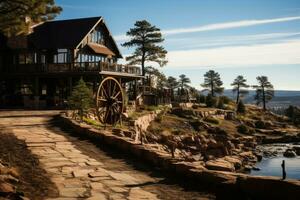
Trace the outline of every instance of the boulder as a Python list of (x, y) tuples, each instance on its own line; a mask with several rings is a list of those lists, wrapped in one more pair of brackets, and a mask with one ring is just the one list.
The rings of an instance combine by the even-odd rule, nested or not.
[(225, 160), (233, 164), (235, 168), (236, 169), (240, 169), (242, 165), (242, 159), (241, 161), (240, 157), (236, 156), (225, 156), (224, 159)]
[(235, 171), (234, 165), (231, 163), (223, 159), (218, 159), (216, 160), (212, 160), (208, 161), (205, 163), (205, 167), (208, 169), (222, 171), (228, 171), (232, 172)]
[(288, 158), (295, 157), (298, 155), (295, 153), (296, 152), (291, 149), (287, 149), (283, 154), (284, 157), (290, 157)]
[(15, 191), (14, 186), (8, 183), (7, 183), (3, 182), (5, 183), (0, 183), (0, 195), (1, 193), (5, 194), (14, 193)]
[(293, 149), (298, 156), (300, 156), (300, 146), (294, 146)]

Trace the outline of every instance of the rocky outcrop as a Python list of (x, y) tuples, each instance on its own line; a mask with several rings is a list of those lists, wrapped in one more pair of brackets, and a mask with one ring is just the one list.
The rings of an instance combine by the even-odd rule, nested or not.
[(0, 199), (21, 199), (19, 200), (25, 199), (23, 200), (28, 199), (23, 196), (22, 196), (20, 192), (17, 192), (16, 187), (16, 185), (19, 181), (19, 175), (15, 168), (10, 168), (4, 165), (0, 159)]
[(283, 154), (284, 157), (290, 157), (288, 158), (296, 157), (297, 156), (296, 152), (291, 149), (287, 149)]
[(215, 160), (212, 160), (208, 161), (205, 163), (205, 167), (208, 169), (222, 171), (228, 171), (232, 172), (235, 171), (234, 165), (230, 162), (229, 162), (224, 159), (219, 159)]
[[(198, 183), (202, 184), (201, 187), (205, 186), (217, 192), (217, 199), (286, 199), (284, 200), (297, 199), (300, 195), (300, 181), (290, 181), (292, 180), (283, 181), (275, 177), (267, 177), (251, 176), (233, 172), (241, 163), (255, 161), (257, 158), (251, 151), (245, 152), (235, 149), (232, 156), (227, 156), (204, 162), (202, 161), (192, 161), (190, 162), (184, 161), (179, 158), (171, 158), (170, 154), (156, 148), (152, 148), (153, 145), (148, 144), (142, 145), (135, 143), (127, 137), (120, 137), (107, 132), (93, 129), (89, 129), (67, 118), (61, 117), (64, 122), (64, 126), (68, 125), (74, 128), (75, 133), (88, 138), (113, 146), (113, 147), (132, 154), (141, 160), (144, 160), (159, 168), (193, 181), (197, 184)], [(197, 138), (197, 137), (187, 139), (187, 142), (192, 144), (201, 141), (207, 141), (204, 143), (211, 143), (214, 147), (218, 147), (218, 141), (214, 142), (206, 137), (205, 136)], [(250, 138), (246, 139), (241, 139), (241, 141), (249, 141)], [(240, 139), (236, 139), (236, 144)]]

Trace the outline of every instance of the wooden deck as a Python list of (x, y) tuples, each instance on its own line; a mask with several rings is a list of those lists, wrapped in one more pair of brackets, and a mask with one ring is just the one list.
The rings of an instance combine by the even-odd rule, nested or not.
[(113, 75), (123, 75), (128, 77), (131, 76), (137, 77), (141, 76), (141, 71), (139, 67), (126, 65), (117, 64), (113, 63), (113, 64), (106, 62), (76, 62), (74, 63), (59, 63), (37, 64), (23, 64), (13, 65), (6, 69), (9, 69), (2, 74), (7, 74), (11, 75), (16, 74), (55, 74), (59, 73), (63, 74), (72, 73), (90, 73), (97, 74), (97, 73), (109, 75), (110, 73)]

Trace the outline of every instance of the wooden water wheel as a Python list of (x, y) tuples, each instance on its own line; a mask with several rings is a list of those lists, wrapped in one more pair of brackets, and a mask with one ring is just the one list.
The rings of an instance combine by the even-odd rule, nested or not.
[(110, 77), (106, 77), (101, 83), (98, 89), (97, 96), (96, 95), (97, 114), (99, 119), (101, 123), (114, 125), (115, 124), (120, 120), (124, 107), (124, 95), (122, 87), (118, 81), (114, 78)]

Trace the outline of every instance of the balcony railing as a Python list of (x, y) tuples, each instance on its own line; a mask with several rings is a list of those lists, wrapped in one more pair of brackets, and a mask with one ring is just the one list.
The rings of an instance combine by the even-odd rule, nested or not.
[(7, 72), (12, 73), (49, 73), (72, 72), (102, 72), (100, 71), (107, 72), (114, 72), (131, 74), (136, 75), (141, 75), (141, 71), (139, 67), (134, 66), (124, 65), (114, 63), (102, 62), (75, 62), (73, 63), (58, 63), (36, 64), (20, 64), (14, 65), (9, 68)]

